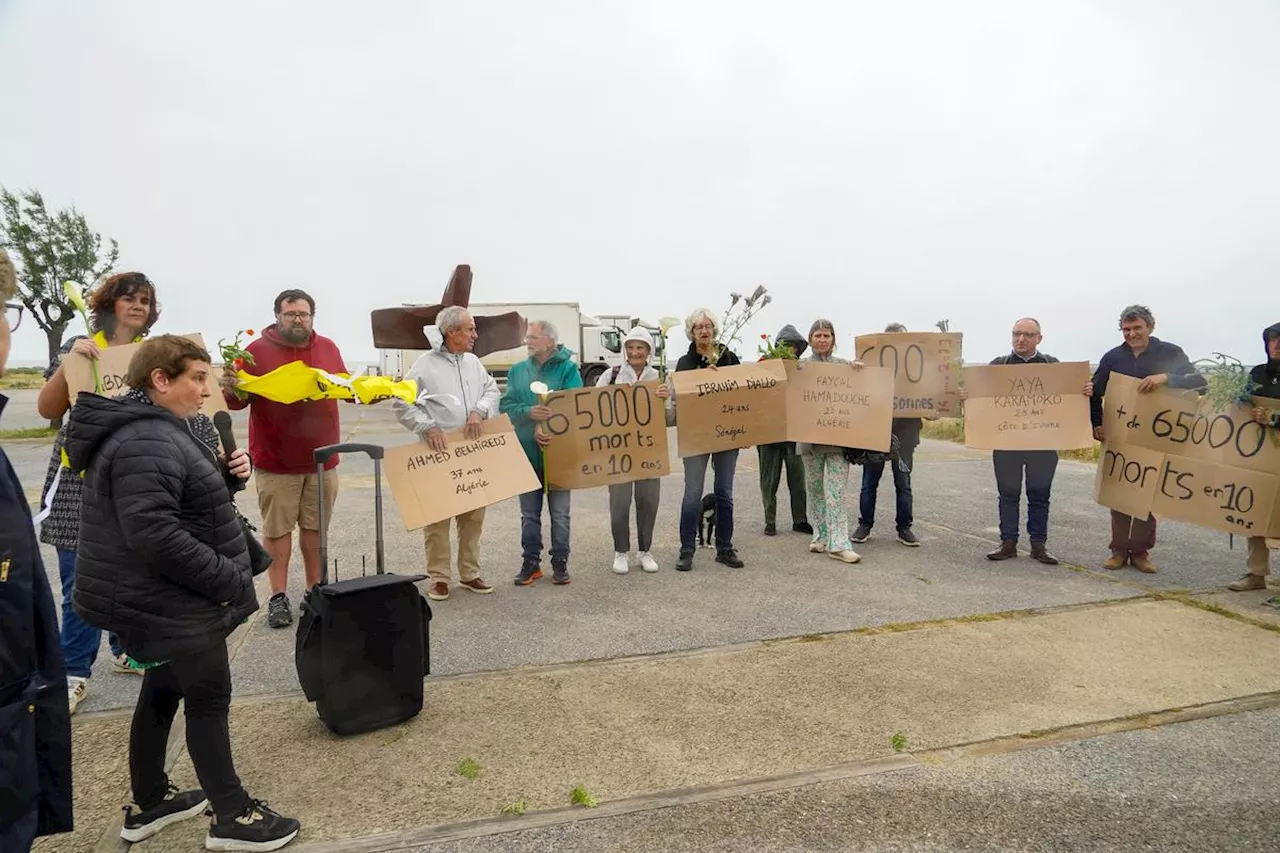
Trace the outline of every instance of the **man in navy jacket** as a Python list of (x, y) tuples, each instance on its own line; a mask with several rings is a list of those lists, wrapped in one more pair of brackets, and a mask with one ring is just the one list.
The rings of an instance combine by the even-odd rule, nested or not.
[[(0, 721), (0, 850), (27, 852), (36, 836), (72, 831), (71, 736), (66, 678), (54, 603), (24, 492), (4, 451), (0, 450)], [(0, 249), (0, 342), (0, 376), (4, 371), (10, 347), (10, 332), (20, 318), (20, 305), (6, 304), (16, 291), (14, 269), (5, 250)], [(0, 413), (8, 400), (0, 394)]]
[[(1205, 379), (1196, 370), (1183, 350), (1174, 344), (1152, 337), (1156, 322), (1148, 307), (1141, 305), (1130, 305), (1120, 315), (1120, 328), (1125, 342), (1103, 354), (1092, 380), (1094, 393), (1091, 399), (1091, 417), (1095, 439), (1104, 442), (1103, 401), (1111, 373), (1117, 373), (1140, 379), (1139, 393), (1147, 393), (1165, 385), (1177, 389), (1199, 389), (1205, 386)], [(1157, 568), (1148, 555), (1156, 540), (1156, 520), (1154, 515), (1139, 519), (1111, 509), (1111, 557), (1103, 564), (1106, 569), (1119, 570), (1129, 563), (1144, 573), (1155, 573)]]

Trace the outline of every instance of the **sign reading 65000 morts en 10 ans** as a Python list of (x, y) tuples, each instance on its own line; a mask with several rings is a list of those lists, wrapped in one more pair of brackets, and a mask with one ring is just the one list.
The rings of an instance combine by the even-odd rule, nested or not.
[(657, 396), (658, 381), (626, 385), (612, 385), (555, 392), (548, 396), (547, 403), (554, 415), (544, 423), (553, 438), (546, 451), (546, 473), (551, 486), (564, 489), (580, 489), (664, 476), (670, 471), (664, 401)]
[(894, 417), (928, 417), (954, 414), (958, 405), (958, 379), (961, 359), (962, 333), (880, 333), (855, 337), (855, 348), (859, 359), (869, 366), (891, 368), (895, 374)]
[(680, 456), (684, 457), (787, 440), (787, 375), (782, 359), (773, 359), (751, 364), (677, 372), (671, 375), (676, 393), (677, 430)]

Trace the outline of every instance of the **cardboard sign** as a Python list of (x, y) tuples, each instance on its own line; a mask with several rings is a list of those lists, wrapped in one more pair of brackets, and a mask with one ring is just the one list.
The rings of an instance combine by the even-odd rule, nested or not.
[(787, 379), (787, 440), (886, 452), (890, 449), (895, 381), (891, 369), (875, 367), (853, 368), (849, 365), (787, 360), (785, 364)]
[(964, 369), (964, 382), (969, 395), (964, 408), (965, 446), (973, 448), (998, 450), (1058, 450), (1094, 447), (1088, 400), (1082, 393), (1091, 376), (1088, 362), (1069, 363), (977, 366)]
[(962, 345), (962, 333), (880, 333), (855, 337), (855, 348), (859, 359), (869, 366), (887, 367), (893, 371), (895, 378), (894, 417), (926, 417), (950, 415), (958, 410), (958, 375)]
[(660, 382), (647, 382), (628, 385), (613, 385), (554, 392), (547, 397), (547, 404), (555, 414), (543, 424), (553, 438), (546, 451), (546, 473), (551, 486), (564, 489), (579, 489), (664, 476), (670, 469), (664, 401), (655, 395)]
[(676, 394), (677, 430), (680, 457), (685, 457), (787, 440), (787, 373), (781, 359), (771, 359), (761, 362), (725, 367), (676, 372), (671, 375)]
[(1225, 412), (1210, 411), (1198, 394), (1161, 388), (1143, 395), (1138, 392), (1140, 380), (1112, 373), (1104, 401), (1103, 427), (1106, 443), (1095, 483), (1095, 499), (1101, 504), (1142, 518), (1151, 513), (1245, 536), (1280, 535), (1280, 450), (1269, 429), (1253, 421), (1248, 408), (1238, 405)]
[[(100, 352), (97, 362), (103, 388), (102, 396), (115, 397), (132, 389), (124, 381), (131, 359), (143, 344), (139, 343), (110, 347)], [(91, 359), (70, 351), (64, 355), (62, 363), (69, 390), (70, 403), (74, 405), (77, 394), (83, 391), (94, 392), (95, 384)], [(202, 403), (201, 412), (210, 416), (215, 412), (227, 409), (219, 383), (220, 371), (211, 368), (207, 383), (212, 394)], [(203, 337), (198, 333), (183, 335), (204, 348)]]
[(445, 433), (446, 449), (437, 453), (423, 440), (386, 449), (383, 464), (391, 491), (406, 530), (412, 530), (540, 488), (540, 483), (521, 446), (507, 415), (501, 415), (482, 422), (483, 435), (477, 440), (466, 439), (462, 429)]

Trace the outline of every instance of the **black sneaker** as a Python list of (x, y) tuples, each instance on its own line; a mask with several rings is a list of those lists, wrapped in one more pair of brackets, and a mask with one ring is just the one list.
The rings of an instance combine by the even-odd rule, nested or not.
[(134, 843), (142, 841), (154, 835), (167, 826), (199, 815), (208, 807), (208, 801), (202, 790), (179, 792), (175, 785), (169, 784), (164, 800), (160, 803), (148, 809), (140, 809), (135, 813), (132, 806), (124, 806), (125, 817), (120, 837), (127, 842)]
[(268, 625), (273, 628), (281, 628), (289, 626), (293, 622), (289, 599), (285, 593), (277, 593), (271, 597), (268, 603)]
[(793, 532), (809, 535), (813, 535), (814, 530), (811, 524), (806, 521), (802, 521), (793, 523), (792, 528)]
[(553, 564), (553, 572), (552, 583), (556, 585), (566, 585), (570, 583), (570, 577), (567, 569), (567, 565), (562, 565), (558, 566)]
[(693, 564), (693, 551), (680, 551), (675, 568), (679, 571), (687, 572), (692, 570)]
[(741, 568), (746, 564), (738, 556), (735, 550), (727, 550), (718, 553), (714, 560), (732, 568)]
[(211, 851), (273, 851), (286, 845), (296, 837), (300, 829), (300, 823), (295, 819), (283, 817), (267, 807), (265, 802), (252, 799), (246, 810), (230, 821), (224, 822), (216, 820), (212, 823), (204, 847)]
[(538, 567), (525, 566), (521, 568), (514, 580), (514, 585), (525, 586), (530, 585), (542, 575)]
[(920, 543), (918, 539), (914, 534), (910, 528), (904, 528), (897, 531), (897, 538), (899, 542), (905, 546), (912, 547), (919, 547)]
[(766, 522), (764, 529), (764, 534), (768, 536), (777, 536), (777, 531), (776, 524), (772, 522)]
[(871, 533), (871, 526), (863, 523), (859, 523), (851, 539), (852, 543), (862, 544), (868, 540)]

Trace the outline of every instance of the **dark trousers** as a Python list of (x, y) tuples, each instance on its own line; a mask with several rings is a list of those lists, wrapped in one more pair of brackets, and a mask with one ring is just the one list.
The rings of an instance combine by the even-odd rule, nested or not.
[(683, 458), (684, 476), (684, 487), (679, 526), (681, 552), (693, 553), (696, 547), (699, 522), (701, 514), (701, 500), (708, 463), (712, 464), (716, 515), (715, 544), (718, 552), (732, 551), (733, 522), (733, 482), (739, 450), (735, 449), (713, 453)]
[(1110, 549), (1113, 554), (1127, 554), (1133, 557), (1147, 557), (1156, 540), (1156, 517), (1150, 514), (1146, 520), (1141, 520), (1111, 509), (1111, 538)]
[(36, 834), (38, 826), (38, 808), (34, 803), (28, 811), (7, 827), (0, 830), (0, 851), (7, 853), (27, 853), (31, 850)]
[(1051, 487), (1059, 457), (1055, 450), (1016, 451), (994, 450), (993, 463), (999, 496), (998, 500), (1000, 537), (1002, 541), (1017, 541), (1019, 537), (1020, 504), (1025, 470), (1027, 502), (1027, 532), (1031, 543), (1044, 544), (1047, 539)]
[(174, 660), (146, 671), (135, 708), (130, 735), (130, 771), (134, 800), (141, 809), (153, 807), (164, 799), (169, 781), (164, 766), (169, 733), (181, 699), (185, 702), (186, 744), (201, 787), (210, 801), (219, 820), (231, 820), (247, 808), (249, 799), (234, 769), (229, 737), (228, 716), (231, 687), (228, 653), (225, 642), (219, 640), (204, 651)]
[(627, 553), (630, 549), (630, 519), (632, 500), (634, 495), (637, 535), (637, 551), (646, 552), (651, 549), (653, 531), (659, 504), (661, 483), (658, 478), (609, 485), (609, 498), (612, 533), (615, 553)]
[(570, 554), (571, 511), (571, 491), (553, 488), (548, 493), (541, 488), (520, 494), (522, 559), (522, 568), (536, 568), (540, 566), (543, 545), (541, 521), (544, 498), (550, 515), (550, 555), (553, 568), (565, 568)]
[[(911, 482), (911, 470), (913, 466), (914, 443), (910, 443), (900, 436), (899, 458), (905, 463), (908, 470), (902, 471), (896, 461), (891, 464), (896, 497), (896, 528), (900, 530), (909, 529), (913, 523), (913, 500)], [(860, 513), (859, 524), (870, 528), (874, 526), (878, 489), (886, 463), (881, 461), (864, 463), (860, 499)]]
[(776, 525), (777, 493), (784, 464), (790, 500), (792, 524), (807, 523), (807, 498), (803, 462), (796, 452), (795, 442), (781, 442), (770, 444), (758, 445), (760, 483), (764, 510), (764, 519), (767, 525)]

